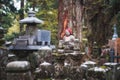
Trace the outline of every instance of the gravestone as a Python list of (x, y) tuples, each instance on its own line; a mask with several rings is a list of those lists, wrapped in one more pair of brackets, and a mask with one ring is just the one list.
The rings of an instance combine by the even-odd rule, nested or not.
[(40, 45), (50, 45), (51, 39), (51, 32), (47, 30), (38, 30), (37, 33), (37, 44)]

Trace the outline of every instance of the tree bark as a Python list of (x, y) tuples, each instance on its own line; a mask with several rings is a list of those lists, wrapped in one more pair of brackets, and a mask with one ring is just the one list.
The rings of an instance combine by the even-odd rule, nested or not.
[(62, 19), (63, 7), (63, 0), (59, 0), (58, 13), (58, 39), (61, 39), (62, 25)]
[[(21, 0), (21, 8), (20, 12), (21, 10), (20, 16), (20, 20), (24, 18), (24, 0)], [(20, 24), (20, 31), (21, 33), (23, 29), (23, 25), (21, 24)]]
[(61, 34), (63, 36), (65, 33), (65, 29), (69, 27), (72, 28), (74, 36), (80, 40), (81, 42), (82, 40), (82, 26), (83, 12), (83, 5), (81, 4), (82, 2), (82, 0), (59, 0), (58, 16), (58, 24), (59, 28), (58, 32), (59, 30), (58, 35), (59, 39), (62, 39)]
[[(2, 4), (0, 2), (0, 9), (2, 9)], [(0, 26), (2, 22), (2, 17), (0, 19)], [(2, 16), (2, 14), (1, 12), (0, 16)]]
[(75, 2), (76, 6), (76, 39), (77, 37), (80, 41), (81, 43), (82, 41), (82, 26), (83, 12), (83, 5), (81, 1), (83, 0), (76, 0), (76, 4)]
[(86, 0), (85, 5), (85, 12), (84, 16), (85, 15), (84, 17), (86, 22), (86, 26), (88, 27), (88, 40), (90, 44), (94, 44), (92, 43), (97, 42), (98, 46), (100, 46), (104, 45), (108, 43), (108, 39), (110, 38), (111, 34), (111, 24), (110, 26), (111, 22), (111, 19), (113, 15), (113, 11), (111, 11), (112, 9), (107, 5), (109, 4), (105, 2), (104, 4), (104, 0), (98, 0), (100, 1), (93, 0), (89, 1), (91, 0)]

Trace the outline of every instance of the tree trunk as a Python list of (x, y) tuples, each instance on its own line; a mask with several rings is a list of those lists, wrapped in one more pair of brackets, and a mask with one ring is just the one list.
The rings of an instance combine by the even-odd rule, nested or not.
[(97, 42), (97, 45), (100, 46), (104, 45), (108, 43), (108, 39), (110, 38), (111, 34), (111, 24), (110, 26), (111, 22), (111, 18), (113, 18), (113, 11), (110, 10), (113, 10), (109, 7), (111, 6), (107, 4), (109, 3), (107, 2), (104, 3), (104, 0), (98, 0), (100, 1), (94, 0), (86, 0), (84, 7), (85, 5), (85, 11), (84, 15), (85, 15), (84, 17), (86, 22), (86, 26), (88, 27), (87, 35), (89, 43), (92, 44), (95, 42)]
[(32, 5), (33, 11), (35, 11), (36, 4), (35, 0), (33, 0), (33, 7)]
[(82, 41), (82, 26), (83, 12), (83, 7), (82, 0), (76, 0), (75, 6), (76, 5), (75, 11), (76, 15), (76, 29), (75, 27), (76, 31), (76, 35), (75, 33), (76, 39), (77, 37), (80, 41), (81, 43)]
[(58, 27), (59, 25), (58, 30), (58, 39), (61, 39), (62, 26), (63, 25), (62, 20), (63, 7), (63, 0), (59, 0), (58, 4), (59, 2), (58, 11)]
[(80, 40), (81, 42), (82, 40), (82, 24), (83, 14), (82, 16), (83, 12), (83, 5), (81, 3), (82, 0), (59, 0), (58, 16), (58, 24), (59, 28), (58, 32), (59, 30), (58, 34), (58, 38), (61, 39), (62, 39), (65, 33), (65, 29), (69, 27), (72, 28), (74, 36)]
[[(0, 26), (2, 22), (2, 13), (0, 13), (1, 18), (0, 19)], [(0, 2), (0, 9), (2, 9), (2, 4)]]
[[(21, 0), (21, 8), (20, 12), (21, 10), (20, 16), (20, 20), (24, 18), (24, 0)], [(21, 33), (23, 29), (23, 25), (21, 24), (20, 24), (20, 31)]]

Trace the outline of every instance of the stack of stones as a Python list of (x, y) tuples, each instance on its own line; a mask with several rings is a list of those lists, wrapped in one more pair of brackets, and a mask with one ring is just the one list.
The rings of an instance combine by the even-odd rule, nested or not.
[(11, 61), (13, 62), (9, 62), (6, 67), (7, 75), (7, 80), (33, 80), (32, 73), (31, 75), (30, 68), (30, 63), (27, 61)]
[(75, 39), (74, 42), (73, 52), (72, 53), (68, 53), (70, 54), (68, 55), (70, 59), (70, 62), (71, 66), (69, 72), (70, 70), (69, 74), (69, 78), (73, 80), (82, 80), (83, 76), (83, 73), (81, 67), (80, 69), (81, 61), (81, 60), (83, 56), (84, 55), (80, 53), (80, 48), (79, 39)]
[(67, 54), (71, 53), (75, 53), (73, 52), (78, 53), (80, 53), (80, 48), (79, 39), (75, 39), (74, 42), (74, 44), (70, 45), (72, 44), (68, 41), (69, 42), (65, 42), (62, 40), (59, 41), (58, 49), (58, 53), (66, 53), (64, 54), (69, 53)]
[(64, 54), (66, 56), (66, 60), (64, 61), (68, 60), (66, 61), (71, 63), (69, 64), (72, 66), (80, 66), (81, 62), (80, 61), (81, 58), (82, 60), (83, 54), (80, 54), (80, 46), (79, 39), (75, 39), (73, 43), (69, 42), (70, 41), (66, 42), (65, 42), (62, 40), (59, 41), (58, 50), (58, 54)]
[(69, 54), (71, 59), (71, 65), (74, 66), (80, 66), (81, 65), (81, 61), (79, 60), (81, 60), (83, 55), (81, 54), (80, 53), (80, 47), (79, 40), (77, 39), (75, 39), (74, 43), (73, 52)]
[(75, 39), (74, 44), (74, 51), (76, 51), (80, 52), (80, 46), (79, 39)]
[(64, 61), (66, 57), (64, 53), (65, 53), (64, 46), (64, 41), (62, 40), (60, 40), (58, 46), (57, 54), (55, 56), (54, 54), (55, 61), (56, 59), (57, 64), (59, 67), (63, 67), (64, 65)]
[(53, 56), (55, 60), (54, 66), (55, 72), (54, 70), (55, 74), (54, 72), (54, 78), (57, 79), (64, 79), (65, 78), (65, 74), (66, 74), (64, 70), (64, 62), (66, 58), (65, 54), (64, 53), (64, 41), (63, 40), (59, 40), (58, 48), (56, 53), (54, 54), (53, 55)]
[(57, 53), (59, 54), (63, 54), (64, 52), (64, 46), (63, 45), (64, 41), (63, 40), (59, 40), (58, 49)]
[(80, 54), (80, 48), (79, 39), (75, 39), (73, 43), (72, 41), (72, 43), (68, 41), (69, 42), (65, 42), (62, 40), (59, 41), (58, 50), (56, 55), (54, 56), (56, 61), (57, 61), (56, 65), (55, 66), (55, 79), (65, 79), (67, 78), (72, 80), (76, 79), (74, 80), (82, 80), (82, 75), (83, 75), (81, 70), (80, 67), (81, 61), (80, 61), (82, 58), (82, 54)]
[(71, 42), (64, 42), (64, 53), (67, 54), (75, 52), (74, 51), (74, 46), (69, 43)]

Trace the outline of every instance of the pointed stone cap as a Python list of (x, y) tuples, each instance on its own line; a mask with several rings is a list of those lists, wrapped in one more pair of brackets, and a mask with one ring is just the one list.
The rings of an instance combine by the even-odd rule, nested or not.
[(112, 40), (116, 40), (114, 39), (118, 38), (117, 29), (116, 28), (116, 24), (114, 24), (114, 33), (112, 39)]
[(19, 21), (21, 23), (25, 24), (34, 23), (38, 24), (43, 23), (41, 24), (45, 23), (41, 20), (35, 17), (35, 12), (33, 11), (28, 11), (28, 17), (25, 18)]

